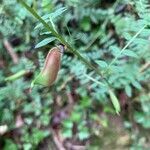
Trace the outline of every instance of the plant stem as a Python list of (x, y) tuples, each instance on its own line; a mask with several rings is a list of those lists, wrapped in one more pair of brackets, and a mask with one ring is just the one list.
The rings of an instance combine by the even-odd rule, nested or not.
[(17, 0), (34, 16), (34, 17), (42, 23), (45, 28), (49, 31), (63, 44), (73, 53), (83, 62), (84, 62), (87, 67), (93, 70), (99, 75), (100, 75), (102, 79), (104, 79), (107, 84), (108, 84), (108, 81), (104, 78), (99, 70), (89, 62), (76, 50), (59, 34), (50, 26), (40, 17), (34, 9), (29, 6), (22, 0)]
[(108, 69), (109, 69), (111, 65), (115, 63), (116, 61), (124, 51), (135, 39), (144, 29), (147, 25), (144, 25), (132, 38), (123, 48), (118, 54), (111, 62), (108, 67)]
[(92, 77), (86, 74), (84, 74), (85, 77), (98, 84), (98, 85), (107, 87), (107, 85), (103, 84), (103, 83), (98, 81)]

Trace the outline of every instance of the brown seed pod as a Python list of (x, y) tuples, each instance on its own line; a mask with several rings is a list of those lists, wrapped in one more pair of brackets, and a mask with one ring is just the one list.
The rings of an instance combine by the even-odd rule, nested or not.
[(60, 46), (52, 48), (47, 55), (44, 65), (44, 66), (40, 74), (36, 77), (34, 81), (32, 82), (31, 86), (32, 88), (34, 84), (39, 84), (45, 86), (51, 86), (53, 84), (57, 77), (58, 72), (60, 68), (61, 60), (62, 53), (64, 52), (64, 48), (61, 44)]

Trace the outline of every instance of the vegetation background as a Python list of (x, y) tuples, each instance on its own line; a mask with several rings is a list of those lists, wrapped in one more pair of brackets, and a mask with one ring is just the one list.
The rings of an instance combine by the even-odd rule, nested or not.
[[(0, 149), (5, 150), (19, 150), (17, 149), (30, 150), (34, 149), (43, 150), (82, 150), (86, 149), (93, 150), (124, 150), (128, 149), (135, 150), (146, 150), (150, 149), (150, 4), (149, 0), (50, 0), (29, 0), (23, 1), (38, 13), (46, 23), (59, 35), (58, 37), (48, 30), (42, 25), (40, 20), (36, 20), (30, 12), (26, 10), (21, 0), (0, 0)], [(70, 45), (63, 55), (60, 71), (54, 85), (49, 88), (39, 86), (35, 86), (30, 93), (30, 86), (32, 81), (38, 74), (43, 66), (48, 51), (53, 47), (63, 43), (62, 40), (66, 42)], [(101, 73), (105, 80), (85, 63), (82, 58), (89, 62)], [(80, 60), (76, 53), (78, 53), (82, 56)], [(117, 114), (119, 107), (121, 107), (121, 111)], [(74, 50), (72, 53), (71, 48)]]

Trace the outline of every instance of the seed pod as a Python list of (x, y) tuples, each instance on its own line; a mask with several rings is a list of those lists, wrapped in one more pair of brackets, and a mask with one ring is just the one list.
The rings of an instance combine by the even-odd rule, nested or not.
[(60, 46), (52, 48), (47, 55), (44, 65), (44, 66), (41, 72), (35, 79), (31, 84), (31, 88), (32, 88), (34, 84), (38, 84), (49, 87), (50, 86), (53, 84), (57, 77), (58, 72), (60, 67), (61, 60), (61, 56), (64, 50), (64, 48), (61, 44)]

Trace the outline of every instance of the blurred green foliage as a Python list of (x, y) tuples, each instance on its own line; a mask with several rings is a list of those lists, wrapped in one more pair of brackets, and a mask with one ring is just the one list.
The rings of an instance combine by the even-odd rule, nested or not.
[[(64, 113), (64, 108), (71, 110), (63, 119), (58, 118), (63, 138), (72, 139), (87, 146), (87, 149), (123, 149), (127, 148), (133, 150), (149, 149), (149, 134), (150, 124), (150, 66), (150, 29), (150, 4), (148, 0), (110, 0), (106, 1), (102, 0), (87, 0), (83, 1), (75, 0), (37, 0), (29, 0), (25, 1), (50, 25), (68, 42), (89, 61), (100, 70), (108, 81), (118, 97), (121, 108), (120, 116), (116, 115), (109, 96), (108, 88), (98, 75), (93, 71), (88, 69), (79, 59), (67, 50), (62, 58), (62, 63), (56, 83), (50, 89), (35, 86), (31, 93), (29, 91), (32, 79), (38, 74), (44, 63), (44, 59), (50, 48), (60, 44), (51, 33), (46, 30), (40, 23), (33, 19), (32, 15), (28, 12), (15, 0), (2, 0), (0, 7), (0, 70), (0, 126), (7, 125), (8, 127), (7, 133), (15, 132), (16, 136), (4, 134), (0, 139), (0, 149), (8, 150), (10, 149), (23, 149), (27, 150), (34, 149), (40, 149), (40, 144), (47, 138), (52, 136), (51, 128), (55, 128), (58, 124), (54, 121), (57, 117), (57, 113), (61, 114)], [(11, 44), (14, 51), (19, 57), (19, 64), (14, 64), (3, 42), (6, 38)], [(5, 78), (20, 71), (21, 70), (31, 71), (31, 75), (26, 75), (14, 81), (5, 81)], [(109, 65), (118, 55), (125, 45), (133, 39), (133, 37), (142, 29), (140, 33), (122, 53), (114, 63), (110, 66)], [(120, 145), (111, 143), (112, 136), (116, 140), (123, 138), (123, 142), (120, 140)], [(121, 129), (127, 134), (128, 140), (117, 130), (122, 123)], [(20, 120), (23, 124), (20, 128), (16, 127), (18, 120), (18, 116), (22, 116)], [(116, 118), (121, 118), (121, 121), (112, 121), (111, 117)], [(70, 102), (68, 93), (72, 95), (73, 102)]]

